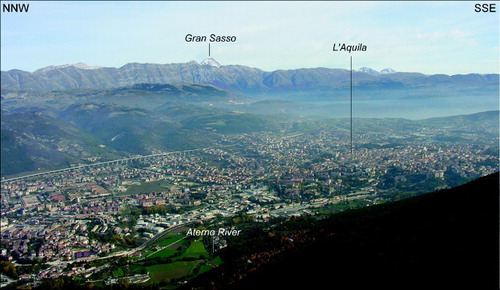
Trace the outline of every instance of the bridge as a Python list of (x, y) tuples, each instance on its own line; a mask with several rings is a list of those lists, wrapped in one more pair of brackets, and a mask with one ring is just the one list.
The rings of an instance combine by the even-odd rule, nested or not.
[(151, 158), (179, 154), (188, 154), (204, 150), (217, 148), (222, 147), (230, 147), (235, 145), (224, 145), (222, 146), (212, 147), (208, 147), (195, 149), (175, 151), (146, 155), (135, 156), (126, 158), (119, 159), (108, 161), (99, 162), (90, 164), (85, 164), (77, 166), (62, 169), (46, 171), (27, 175), (17, 177), (2, 179), (1, 183), (25, 179), (58, 173), (69, 172), (73, 170), (82, 169), (100, 166), (105, 165), (122, 164), (126, 164), (131, 161), (138, 160), (138, 161), (145, 160)]

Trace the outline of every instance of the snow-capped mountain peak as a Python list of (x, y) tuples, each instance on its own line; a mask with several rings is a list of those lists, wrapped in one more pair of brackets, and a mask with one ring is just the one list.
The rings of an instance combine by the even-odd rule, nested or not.
[(396, 71), (390, 68), (386, 68), (382, 70), (379, 72), (382, 74), (391, 74), (396, 73)]
[(200, 63), (203, 66), (207, 66), (218, 67), (222, 66), (214, 59), (212, 58), (207, 58)]
[(367, 73), (371, 75), (378, 75), (379, 73), (379, 72), (373, 69), (367, 67), (363, 67), (358, 70), (360, 72)]

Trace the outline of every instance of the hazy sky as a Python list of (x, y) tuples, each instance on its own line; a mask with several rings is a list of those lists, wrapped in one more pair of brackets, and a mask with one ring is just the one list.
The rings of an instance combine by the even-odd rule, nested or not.
[[(234, 43), (211, 43), (211, 56), (222, 64), (240, 64), (267, 70), (321, 67), (336, 68), (349, 68), (349, 56), (353, 55), (353, 68), (369, 67), (379, 70), (389, 67), (398, 71), (421, 72), (429, 74), (499, 73), (499, 2), (487, 2), (497, 4), (497, 13), (475, 13), (474, 2), (309, 2), (211, 2), (160, 2), (7, 2), (0, 3), (30, 3), (28, 13), (1, 13), (1, 70), (18, 69), (32, 71), (47, 66), (81, 62), (96, 66), (119, 67), (131, 62), (148, 63), (176, 63), (202, 60), (208, 56), (208, 43), (187, 43), (184, 39), (186, 34), (201, 35), (234, 35), (238, 40)], [(333, 43), (362, 44), (367, 46), (367, 52), (332, 52)]]

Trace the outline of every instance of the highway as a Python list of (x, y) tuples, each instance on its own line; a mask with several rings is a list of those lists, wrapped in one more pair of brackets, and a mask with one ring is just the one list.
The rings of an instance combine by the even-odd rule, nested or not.
[(204, 150), (217, 148), (222, 147), (230, 147), (235, 145), (223, 145), (225, 146), (209, 147), (178, 151), (174, 151), (154, 154), (137, 156), (107, 161), (81, 165), (62, 169), (41, 172), (22, 176), (10, 178), (2, 179), (1, 183), (30, 178), (40, 176), (47, 175), (75, 170), (80, 169), (93, 167), (112, 164), (126, 163), (133, 160), (141, 160), (155, 157), (171, 155), (178, 154), (186, 154)]

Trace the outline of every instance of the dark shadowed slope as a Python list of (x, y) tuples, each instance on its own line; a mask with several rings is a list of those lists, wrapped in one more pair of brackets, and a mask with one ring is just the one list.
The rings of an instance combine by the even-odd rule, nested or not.
[[(499, 180), (497, 173), (456, 188), (424, 195), (409, 199), (337, 214), (321, 221), (306, 219), (289, 222), (270, 230), (264, 238), (254, 234), (243, 237), (243, 244), (225, 252), (226, 262), (220, 268), (199, 277), (188, 287), (247, 289), (343, 289), (498, 289), (498, 204)], [(269, 237), (281, 237), (274, 240)]]

